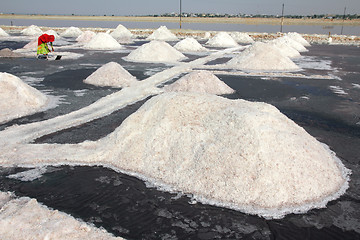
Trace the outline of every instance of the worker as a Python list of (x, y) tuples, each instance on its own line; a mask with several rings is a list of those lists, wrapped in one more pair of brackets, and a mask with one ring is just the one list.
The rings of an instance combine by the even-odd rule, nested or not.
[[(42, 34), (38, 39), (38, 44), (37, 55), (38, 59), (47, 59), (48, 57), (48, 53), (52, 51), (54, 51), (53, 44), (53, 43), (55, 39), (54, 35)], [(50, 51), (48, 44), (49, 43), (50, 43), (51, 49)]]

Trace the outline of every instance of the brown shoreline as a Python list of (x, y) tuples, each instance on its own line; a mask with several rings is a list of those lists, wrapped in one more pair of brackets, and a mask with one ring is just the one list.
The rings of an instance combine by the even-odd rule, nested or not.
[[(0, 19), (31, 19), (54, 20), (72, 20), (101, 21), (112, 21), (135, 22), (179, 22), (179, 17), (158, 17), (136, 16), (86, 16), (64, 15), (27, 15), (13, 14), (0, 14)], [(260, 25), (258, 24), (269, 25), (279, 25), (281, 22), (281, 18), (238, 18), (240, 17), (232, 18), (219, 18), (183, 17), (181, 22), (188, 23), (214, 23), (241, 24)], [(296, 19), (284, 18), (283, 24), (286, 25), (354, 25), (360, 25), (360, 19), (349, 20), (335, 19), (308, 19), (310, 18)]]

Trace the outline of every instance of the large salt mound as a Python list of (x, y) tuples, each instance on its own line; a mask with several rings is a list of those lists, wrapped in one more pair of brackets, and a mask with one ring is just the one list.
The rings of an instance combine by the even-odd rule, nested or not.
[(136, 112), (126, 119), (116, 131), (97, 143), (108, 148), (97, 154), (94, 158), (105, 158), (121, 169), (139, 174), (144, 177), (152, 179), (158, 184), (171, 187), (171, 189), (194, 194), (198, 200), (215, 204), (270, 218), (277, 218), (289, 213), (305, 212), (312, 208), (325, 207), (326, 203), (344, 193), (348, 185), (348, 171), (329, 149), (314, 138), (270, 104), (250, 102), (243, 100), (229, 100), (215, 95), (188, 93), (165, 93), (149, 100)]
[(76, 41), (80, 43), (86, 43), (90, 42), (92, 38), (96, 36), (96, 33), (92, 31), (87, 31), (89, 30), (85, 31), (82, 34), (76, 38)]
[(208, 71), (200, 70), (202, 71), (195, 71), (191, 73), (186, 75), (178, 80), (172, 84), (164, 87), (165, 91), (180, 92), (193, 92), (213, 94), (217, 95), (230, 94), (234, 93), (235, 91), (223, 82), (216, 76), (212, 73)]
[(310, 46), (310, 43), (302, 37), (299, 33), (295, 32), (290, 32), (285, 35), (292, 39), (300, 43), (304, 46), (306, 47)]
[(21, 32), (23, 35), (32, 36), (39, 36), (44, 33), (43, 32), (38, 26), (32, 25), (22, 30)]
[(276, 39), (269, 42), (268, 43), (278, 48), (283, 55), (289, 57), (289, 58), (293, 58), (300, 57), (301, 56), (299, 52), (294, 48), (282, 41), (277, 41)]
[(133, 51), (126, 57), (124, 59), (128, 61), (141, 62), (157, 62), (174, 63), (186, 58), (183, 54), (167, 43), (163, 41), (151, 41), (151, 42), (144, 44)]
[(127, 28), (120, 24), (117, 27), (110, 35), (116, 39), (132, 38), (133, 36), (133, 35)]
[(0, 30), (0, 36), (4, 37), (9, 36), (9, 34), (5, 32), (1, 27)]
[(65, 31), (60, 34), (60, 36), (65, 37), (77, 38), (78, 37), (82, 34), (82, 30), (81, 30), (77, 27), (70, 27), (65, 30)]
[(130, 86), (132, 84), (137, 81), (135, 77), (134, 77), (126, 70), (119, 64), (114, 62), (109, 62), (98, 69), (89, 76), (84, 80), (84, 83), (100, 86), (121, 87), (121, 88)]
[(106, 33), (98, 33), (97, 35), (92, 38), (89, 42), (84, 45), (85, 50), (86, 49), (99, 50), (115, 50), (122, 49), (122, 47), (113, 37)]
[(178, 39), (175, 34), (174, 34), (168, 30), (166, 26), (161, 26), (150, 35), (147, 39), (148, 40), (152, 40), (169, 41), (177, 41)]
[(123, 239), (119, 237), (117, 238), (101, 229), (95, 227), (86, 223), (77, 220), (71, 216), (56, 210), (52, 210), (38, 203), (35, 199), (31, 199), (26, 197), (22, 197), (18, 199), (13, 199), (9, 194), (0, 192), (0, 233), (1, 239), (30, 239), (72, 240), (77, 239), (100, 240)]
[(308, 51), (302, 44), (294, 40), (287, 36), (284, 36), (273, 40), (272, 41), (276, 43), (277, 42), (288, 45), (289, 46), (293, 48), (299, 52), (304, 52)]
[(230, 35), (236, 42), (241, 43), (247, 44), (250, 43), (254, 43), (254, 41), (247, 33), (239, 32), (231, 32)]
[(228, 61), (227, 65), (236, 69), (249, 70), (277, 71), (294, 70), (300, 69), (299, 67), (287, 57), (282, 54), (278, 48), (269, 44), (257, 42), (251, 46), (229, 61)]
[(207, 45), (214, 47), (234, 47), (238, 46), (238, 44), (228, 33), (224, 32), (220, 32), (217, 34), (212, 38), (207, 41), (206, 44)]
[(6, 73), (0, 73), (0, 123), (3, 122), (20, 117), (35, 113), (37, 112), (47, 104), (47, 97), (36, 89), (28, 85), (21, 80), (17, 77), (13, 75)]
[(174, 48), (182, 52), (196, 52), (207, 51), (207, 49), (200, 44), (197, 40), (191, 37), (187, 38), (186, 38), (176, 44), (175, 44)]

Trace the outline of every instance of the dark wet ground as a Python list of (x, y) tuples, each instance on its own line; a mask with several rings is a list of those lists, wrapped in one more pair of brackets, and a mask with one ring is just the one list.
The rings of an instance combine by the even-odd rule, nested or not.
[[(360, 84), (360, 48), (352, 46), (340, 46), (314, 45), (302, 56), (315, 56), (318, 61), (330, 61), (331, 65), (329, 69), (305, 69), (303, 73), (312, 74), (335, 75), (337, 79), (270, 78), (219, 75), (218, 77), (231, 87), (237, 90), (235, 94), (224, 97), (266, 102), (274, 105), (320, 141), (326, 143), (341, 159), (346, 167), (352, 170), (350, 187), (346, 193), (337, 200), (329, 203), (325, 209), (316, 209), (300, 215), (291, 214), (280, 220), (269, 220), (235, 211), (194, 202), (190, 196), (183, 196), (159, 191), (136, 178), (101, 167), (71, 167), (67, 166), (49, 167), (46, 173), (38, 179), (28, 182), (7, 178), (8, 175), (25, 170), (20, 168), (0, 168), (0, 191), (14, 191), (19, 196), (27, 196), (35, 198), (49, 207), (63, 211), (115, 234), (128, 239), (360, 239), (360, 175), (359, 171), (360, 141), (360, 90), (352, 84)], [(51, 94), (63, 96), (63, 101), (57, 108), (12, 121), (6, 124), (0, 125), (0, 129), (15, 124), (21, 124), (46, 119), (73, 111), (89, 104), (106, 95), (118, 90), (95, 87), (82, 83), (82, 79), (107, 62), (116, 61), (141, 80), (154, 73), (170, 67), (162, 64), (142, 64), (125, 62), (121, 58), (128, 53), (110, 53), (102, 54), (95, 52), (86, 52), (84, 57), (77, 60), (48, 61), (44, 65), (33, 59), (0, 59), (0, 71), (5, 71), (21, 77), (33, 76), (44, 80), (33, 85), (41, 90), (51, 90)], [(140, 107), (147, 100), (134, 104), (103, 118), (69, 129), (37, 139), (36, 143), (76, 143), (85, 140), (96, 140), (111, 132), (129, 115)], [(348, 95), (335, 94), (329, 86), (340, 86)], [(85, 90), (80, 95), (74, 94), (79, 90)]]

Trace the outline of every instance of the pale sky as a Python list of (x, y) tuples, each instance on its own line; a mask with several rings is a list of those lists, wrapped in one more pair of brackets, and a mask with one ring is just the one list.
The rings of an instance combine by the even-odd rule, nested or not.
[[(5, 13), (48, 14), (103, 15), (141, 15), (179, 12), (180, 0), (132, 0), (128, 1), (122, 0), (59, 0), (1, 0), (0, 12)], [(328, 13), (333, 14), (343, 14), (345, 6), (347, 14), (360, 14), (360, 0), (182, 0), (182, 12), (203, 13), (223, 13), (236, 14), (240, 13), (251, 14), (266, 14), (281, 15), (282, 4), (285, 3), (285, 15), (301, 15), (324, 14)]]

